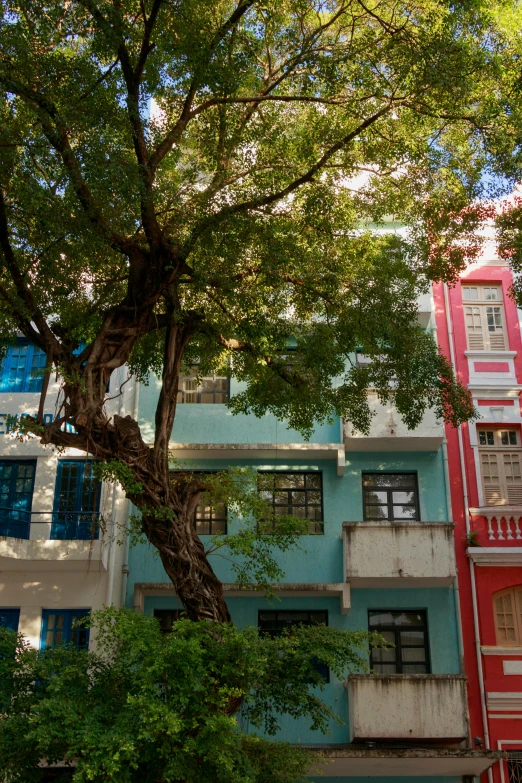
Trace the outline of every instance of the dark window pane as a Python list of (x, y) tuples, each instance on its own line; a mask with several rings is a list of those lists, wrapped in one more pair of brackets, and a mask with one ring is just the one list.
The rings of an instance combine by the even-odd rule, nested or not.
[(364, 507), (364, 518), (369, 520), (378, 519), (387, 519), (391, 521), (395, 519), (418, 519), (418, 509), (416, 483), (416, 476), (412, 474), (362, 474)]
[(290, 514), (298, 518), (312, 520), (308, 528), (308, 533), (324, 532), (318, 523), (323, 520), (322, 499), (322, 475), (318, 472), (282, 472), (259, 472), (258, 477), (258, 490), (262, 499), (272, 507), (273, 518), (284, 515)]
[(426, 617), (424, 612), (392, 611), (369, 611), (369, 627), (371, 631), (375, 631), (389, 643), (395, 645), (389, 650), (381, 650), (375, 647), (371, 651), (371, 663), (373, 668), (381, 673), (385, 673), (381, 667), (394, 659), (397, 673), (428, 673), (428, 651)]

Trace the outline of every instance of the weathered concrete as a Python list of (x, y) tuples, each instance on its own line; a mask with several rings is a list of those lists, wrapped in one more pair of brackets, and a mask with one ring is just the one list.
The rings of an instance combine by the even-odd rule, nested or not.
[(464, 740), (468, 734), (468, 725), (466, 691), (466, 677), (462, 675), (403, 674), (387, 675), (355, 674), (348, 677), (346, 684), (348, 690), (350, 735), (350, 741), (383, 740), (404, 740), (456, 742)]
[(360, 523), (344, 522), (343, 529), (345, 579), (355, 587), (424, 587), (449, 586), (455, 577), (456, 571), (453, 533), (454, 525), (450, 523), (407, 521), (395, 522), (383, 520)]
[(444, 430), (442, 421), (437, 419), (433, 411), (428, 409), (418, 427), (410, 431), (392, 403), (382, 404), (374, 392), (368, 392), (368, 402), (373, 415), (368, 436), (353, 429), (350, 422), (343, 422), (343, 434), (344, 442), (348, 451), (362, 451), (369, 452), (373, 451), (386, 452), (394, 451), (398, 452), (405, 451), (429, 452), (438, 450), (442, 444), (444, 436)]

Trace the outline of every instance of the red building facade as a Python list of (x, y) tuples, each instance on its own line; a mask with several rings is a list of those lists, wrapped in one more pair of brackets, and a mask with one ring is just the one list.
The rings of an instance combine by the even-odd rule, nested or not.
[(519, 313), (509, 294), (512, 278), (510, 268), (496, 257), (494, 244), (486, 242), (488, 248), (481, 260), (468, 268), (456, 286), (450, 289), (442, 284), (433, 286), (439, 346), (453, 363), (459, 380), (469, 388), (481, 418), (458, 429), (446, 428), (447, 452), (455, 533), (465, 666), (467, 672), (471, 731), (476, 746), (505, 751), (509, 757), (495, 764), (488, 774), (490, 783), (522, 783), (522, 345)]

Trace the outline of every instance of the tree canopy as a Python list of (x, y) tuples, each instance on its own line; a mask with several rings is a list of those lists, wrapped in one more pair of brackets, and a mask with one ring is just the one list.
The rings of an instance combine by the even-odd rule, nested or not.
[[(107, 609), (94, 614), (90, 621), (97, 629), (97, 652), (70, 647), (49, 649), (41, 653), (28, 647), (23, 638), (0, 627), (0, 766), (6, 783), (36, 783), (43, 779), (39, 761), (70, 766), (75, 783), (167, 783), (171, 782), (196, 783), (304, 783), (315, 758), (309, 750), (271, 739), (276, 732), (284, 715), (305, 719), (312, 729), (327, 731), (330, 720), (340, 720), (320, 698), (326, 681), (316, 665), (328, 666), (339, 678), (365, 667), (370, 637), (366, 632), (347, 632), (325, 627), (300, 628), (277, 639), (259, 636), (256, 628), (236, 629), (232, 625), (182, 619), (175, 623), (172, 632), (162, 636), (157, 620), (126, 610)], [(263, 729), (269, 738), (258, 734)]]
[[(142, 514), (142, 531), (156, 547), (190, 617), (227, 618), (220, 587), (191, 524), (191, 514), (206, 484), (191, 477), (174, 487), (168, 475), (168, 445), (175, 416), (179, 370), (196, 362), (203, 373), (228, 366), (247, 387), (229, 403), (234, 411), (271, 412), (308, 434), (314, 423), (339, 414), (364, 432), (370, 424), (365, 392), (371, 385), (383, 400), (391, 398), (409, 426), (416, 426), (428, 406), (454, 424), (473, 416), (470, 401), (432, 339), (417, 326), (417, 296), (434, 280), (453, 281), (478, 248), (473, 232), (482, 215), (478, 199), (505, 108), (498, 89), (505, 49), (494, 3), (464, 0), (181, 0), (4, 0), (0, 13), (0, 336), (10, 340), (19, 332), (45, 350), (47, 359), (40, 411), (24, 425), (45, 443), (81, 448), (111, 467)], [(144, 442), (136, 422), (105, 413), (107, 385), (113, 370), (125, 365), (141, 379), (153, 371), (161, 378), (153, 446)], [(56, 369), (63, 379), (58, 415), (50, 425), (43, 422), (43, 406), (49, 375)], [(361, 366), (352, 361), (357, 347), (374, 361)], [(284, 353), (289, 336), (298, 344), (291, 364)]]

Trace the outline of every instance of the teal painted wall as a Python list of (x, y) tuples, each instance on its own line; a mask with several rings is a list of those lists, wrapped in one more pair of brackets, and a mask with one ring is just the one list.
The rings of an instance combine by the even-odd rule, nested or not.
[[(171, 440), (177, 443), (304, 443), (305, 439), (298, 431), (287, 428), (285, 422), (280, 422), (271, 414), (267, 414), (260, 418), (250, 415), (235, 415), (223, 404), (180, 404), (176, 411), (176, 418)], [(153, 376), (148, 387), (140, 386), (139, 422), (143, 436), (147, 441), (153, 440), (155, 411), (161, 383)], [(318, 425), (310, 442), (317, 443), (341, 443), (340, 423), (337, 418), (333, 424)], [(231, 378), (231, 395), (241, 390), (244, 386)]]
[[(226, 469), (227, 465), (248, 465), (261, 470), (321, 470), (323, 475), (324, 535), (303, 536), (300, 550), (281, 554), (278, 559), (286, 574), (286, 582), (343, 582), (341, 529), (343, 521), (361, 521), (363, 517), (361, 473), (366, 470), (385, 471), (417, 471), (421, 511), (421, 519), (429, 521), (446, 521), (446, 505), (441, 452), (433, 453), (420, 453), (382, 454), (360, 453), (347, 455), (345, 475), (341, 477), (336, 475), (336, 464), (334, 460), (326, 460), (310, 462), (281, 460), (276, 463), (251, 460), (223, 462), (211, 460), (193, 462), (194, 469)], [(163, 582), (168, 581), (159, 560), (147, 545), (131, 548), (129, 560), (128, 600), (132, 601), (133, 582)], [(212, 556), (211, 562), (221, 580), (226, 582), (235, 581), (225, 550)], [(229, 529), (232, 533), (241, 523), (231, 518), (229, 522)]]
[[(435, 674), (459, 674), (459, 666), (454, 598), (453, 590), (447, 588), (427, 589), (389, 589), (385, 591), (368, 589), (352, 590), (352, 606), (348, 615), (341, 615), (339, 599), (316, 597), (285, 598), (280, 601), (269, 602), (261, 596), (244, 598), (238, 597), (229, 598), (227, 602), (234, 624), (239, 627), (256, 626), (258, 611), (266, 608), (287, 609), (327, 610), (329, 626), (348, 630), (367, 629), (367, 612), (371, 609), (423, 609), (427, 612), (431, 670)], [(331, 673), (331, 680), (318, 695), (342, 718), (342, 725), (332, 725), (330, 734), (326, 735), (310, 730), (306, 721), (283, 717), (280, 722), (281, 728), (277, 738), (293, 742), (346, 744), (349, 740), (347, 692), (342, 681), (338, 680)], [(180, 603), (173, 597), (146, 597), (145, 602), (145, 614), (152, 616), (156, 608), (160, 609), (180, 607)], [(245, 731), (251, 728), (246, 724), (242, 724)]]

